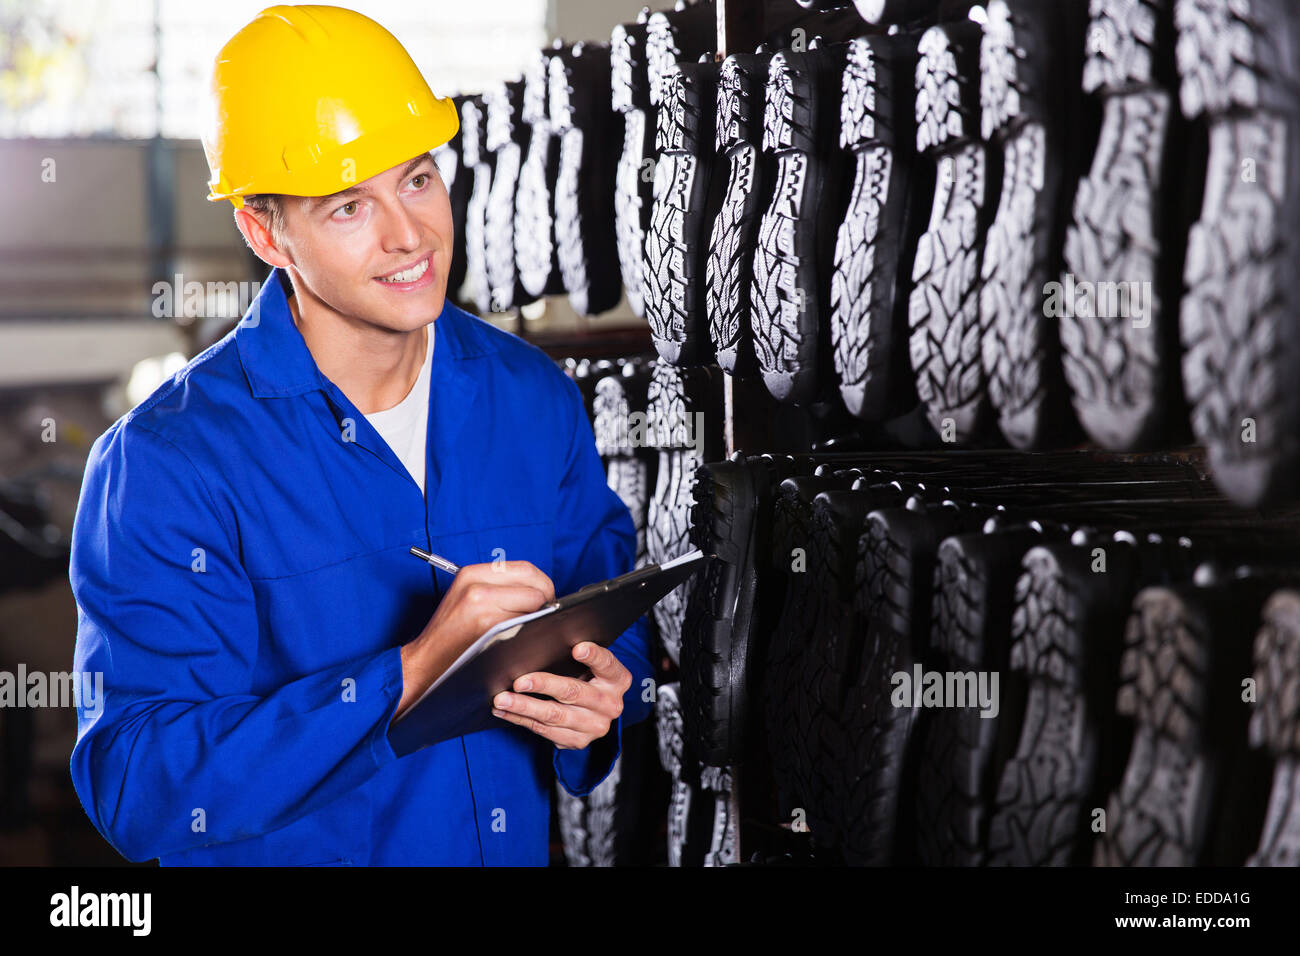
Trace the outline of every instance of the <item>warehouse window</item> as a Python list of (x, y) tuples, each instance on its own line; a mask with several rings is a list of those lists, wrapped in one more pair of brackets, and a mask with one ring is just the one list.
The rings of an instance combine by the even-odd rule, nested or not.
[[(0, 138), (43, 137), (199, 138), (208, 73), (221, 45), (261, 10), (274, 4), (268, 0), (224, 0), (219, 4), (198, 4), (181, 0), (0, 0)], [(477, 0), (472, 4), (432, 3), (421, 5), (404, 0), (339, 0), (343, 4), (377, 20), (403, 43), (437, 95), (480, 89), (519, 74), (528, 55), (546, 42), (546, 0)]]

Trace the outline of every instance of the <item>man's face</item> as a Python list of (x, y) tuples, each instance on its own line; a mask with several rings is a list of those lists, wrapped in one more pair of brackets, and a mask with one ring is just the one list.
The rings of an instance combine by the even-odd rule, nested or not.
[[(305, 303), (316, 312), (327, 309), (346, 321), (408, 333), (429, 324), (443, 309), (453, 241), (453, 226), (449, 198), (430, 155), (423, 155), (379, 174), (346, 191), (327, 197), (288, 200), (285, 207), (285, 237), (280, 252), (297, 272), (300, 315)], [(382, 280), (413, 268), (425, 272), (402, 283)]]

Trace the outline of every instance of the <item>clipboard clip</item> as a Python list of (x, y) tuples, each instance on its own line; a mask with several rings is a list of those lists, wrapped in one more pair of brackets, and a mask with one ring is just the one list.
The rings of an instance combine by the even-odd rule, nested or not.
[(660, 571), (660, 565), (650, 564), (618, 578), (594, 583), (586, 586), (547, 605), (558, 609), (562, 609), (572, 604), (581, 602), (597, 594), (610, 590), (614, 587), (626, 587), (651, 578)]

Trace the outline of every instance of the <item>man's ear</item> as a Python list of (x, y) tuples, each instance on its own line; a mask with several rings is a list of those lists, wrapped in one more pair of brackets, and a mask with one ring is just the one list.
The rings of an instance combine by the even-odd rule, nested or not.
[(256, 255), (270, 266), (282, 268), (292, 264), (292, 258), (288, 256), (283, 248), (277, 245), (269, 228), (269, 224), (265, 223), (245, 205), (242, 209), (233, 210), (236, 224), (248, 245)]

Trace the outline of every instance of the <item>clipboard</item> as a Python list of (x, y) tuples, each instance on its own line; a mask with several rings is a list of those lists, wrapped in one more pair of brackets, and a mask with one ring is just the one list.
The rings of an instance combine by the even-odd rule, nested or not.
[(702, 568), (707, 557), (697, 549), (662, 565), (647, 565), (622, 576), (592, 584), (528, 614), (506, 620), (490, 629), (467, 648), (409, 709), (391, 723), (386, 737), (398, 757), (444, 740), (504, 724), (490, 713), (495, 695), (512, 688), (514, 680), (527, 673), (540, 671), (578, 678), (588, 670), (571, 656), (572, 647), (585, 641), (608, 647), (660, 600)]

